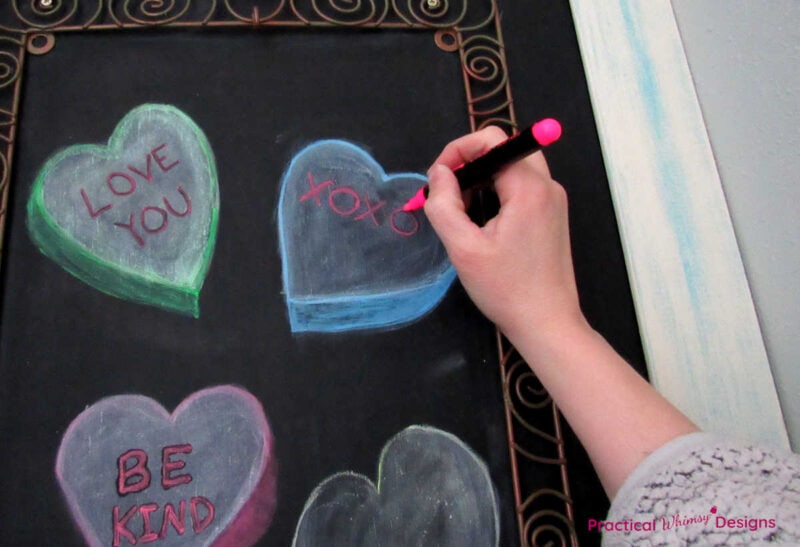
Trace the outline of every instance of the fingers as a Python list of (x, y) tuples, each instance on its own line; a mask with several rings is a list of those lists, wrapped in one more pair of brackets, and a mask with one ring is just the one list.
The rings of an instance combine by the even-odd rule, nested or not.
[(528, 164), (542, 176), (547, 179), (551, 178), (549, 167), (542, 151), (539, 151), (525, 159)]
[(449, 251), (466, 238), (478, 236), (480, 231), (465, 212), (466, 208), (459, 185), (452, 171), (460, 165), (485, 153), (493, 147), (507, 139), (507, 135), (498, 127), (491, 126), (477, 132), (466, 135), (449, 143), (435, 161), (428, 173), (428, 187), (429, 191), (425, 207), (426, 215), (445, 246)]
[[(484, 154), (494, 147), (508, 139), (508, 135), (497, 126), (489, 126), (476, 132), (464, 136), (449, 143), (433, 164), (443, 164), (454, 170), (461, 165), (474, 159)], [(526, 178), (534, 174), (546, 180), (550, 180), (550, 171), (544, 156), (540, 151), (506, 168), (505, 171), (517, 171)], [(497, 190), (498, 195), (501, 199), (501, 204), (508, 200), (503, 198), (505, 194), (508, 197), (513, 196), (518, 177), (510, 176), (508, 177), (497, 177), (500, 179)]]
[(449, 143), (434, 162), (434, 164), (443, 164), (453, 169), (486, 153), (493, 147), (508, 139), (508, 137), (503, 130), (495, 126), (489, 126), (479, 131), (464, 136)]
[[(484, 154), (494, 147), (508, 139), (508, 135), (503, 130), (496, 126), (489, 126), (476, 132), (464, 136), (449, 143), (433, 164), (443, 164), (453, 169)], [(543, 154), (538, 152), (525, 160), (534, 169), (543, 176), (549, 178), (550, 174), (548, 166)]]
[(437, 233), (448, 251), (454, 250), (462, 241), (479, 236), (480, 229), (471, 220), (465, 211), (465, 206), (457, 180), (451, 169), (445, 165), (435, 163), (428, 172), (428, 186), (429, 192), (424, 208), (425, 213), (434, 229)]
[(543, 154), (540, 151), (520, 161), (505, 168), (500, 176), (496, 178), (494, 186), (500, 202), (501, 206), (513, 201), (516, 196), (534, 193), (538, 190), (537, 186), (546, 185), (553, 182), (550, 176), (549, 169)]
[[(475, 245), (475, 239), (483, 236), (479, 227), (473, 223), (466, 213), (462, 193), (453, 171), (457, 167), (482, 155), (509, 137), (497, 126), (489, 126), (479, 131), (464, 136), (449, 143), (438, 157), (428, 173), (429, 181), (428, 185), (429, 191), (425, 207), (426, 215), (448, 251), (453, 252), (457, 247)], [(531, 201), (544, 201), (553, 183), (548, 166), (543, 154), (538, 152), (506, 167), (495, 179), (495, 188), (502, 208), (509, 204), (517, 204), (511, 209), (520, 209), (520, 214), (524, 213), (523, 209), (531, 206)], [(509, 209), (505, 214), (515, 216)]]

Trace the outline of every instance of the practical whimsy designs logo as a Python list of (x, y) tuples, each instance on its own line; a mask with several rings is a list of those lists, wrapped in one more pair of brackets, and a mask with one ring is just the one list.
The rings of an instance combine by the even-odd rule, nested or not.
[(486, 465), (461, 441), (453, 435), (429, 426), (411, 426), (400, 432), (387, 443), (380, 456), (377, 486), (366, 476), (349, 472), (339, 473), (328, 478), (317, 487), (307, 501), (297, 527), (293, 547), (307, 547), (321, 545), (328, 547), (354, 547), (429, 545), (468, 547), (491, 547), (499, 544), (499, 511), (495, 492)]
[(153, 399), (138, 395), (123, 395), (106, 398), (87, 408), (71, 424), (64, 435), (57, 454), (56, 474), (73, 516), (88, 544), (92, 546), (119, 546), (156, 542), (160, 545), (237, 546), (253, 545), (269, 526), (276, 502), (276, 465), (272, 434), (261, 405), (250, 393), (233, 386), (218, 386), (191, 394), (171, 415)]
[(201, 130), (188, 116), (172, 106), (147, 104), (134, 109), (121, 120), (106, 145), (75, 145), (57, 153), (40, 170), (28, 202), (28, 226), (31, 237), (44, 253), (76, 277), (103, 292), (128, 300), (152, 305), (197, 317), (199, 313), (198, 297), (212, 257), (217, 228), (219, 201), (216, 167), (209, 143)]
[(647, 533), (662, 531), (672, 531), (680, 534), (684, 528), (688, 528), (698, 525), (709, 528), (731, 530), (737, 533), (756, 532), (760, 530), (774, 530), (777, 526), (777, 520), (773, 517), (763, 517), (740, 516), (731, 518), (719, 513), (719, 508), (715, 505), (710, 508), (708, 513), (690, 514), (675, 513), (670, 515), (658, 516), (646, 520), (634, 519), (611, 521), (598, 520), (592, 518), (588, 519), (588, 531), (636, 533), (642, 532)]
[(455, 273), (440, 242), (422, 212), (404, 212), (401, 207), (427, 180), (423, 175), (408, 173), (387, 175), (379, 164), (361, 148), (342, 140), (326, 140), (313, 143), (295, 156), (282, 178), (279, 211), (279, 230), (284, 289), (292, 331), (327, 332), (398, 325), (418, 318), (437, 305), (454, 279)]

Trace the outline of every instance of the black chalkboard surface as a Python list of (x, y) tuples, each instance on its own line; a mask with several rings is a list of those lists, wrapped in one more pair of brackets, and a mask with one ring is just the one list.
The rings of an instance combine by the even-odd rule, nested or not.
[[(456, 281), (433, 311), (412, 322), (392, 327), (339, 332), (292, 332), (283, 289), (278, 230), (279, 183), (294, 155), (318, 140), (342, 139), (369, 153), (387, 173), (423, 173), (445, 143), (470, 130), (475, 96), (464, 96), (465, 61), (451, 35), (434, 38), (433, 31), (399, 25), (356, 29), (327, 23), (216, 29), (208, 25), (165, 28), (116, 16), (130, 29), (74, 28), (55, 34), (55, 48), (44, 55), (26, 55), (24, 76), (16, 81), (19, 103), (2, 254), (0, 336), (0, 461), (0, 527), (4, 541), (14, 545), (77, 545), (83, 542), (55, 473), (56, 455), (69, 426), (87, 407), (113, 395), (136, 394), (151, 398), (170, 412), (192, 394), (213, 386), (237, 386), (258, 400), (270, 425), (277, 471), (274, 517), (258, 545), (290, 545), (307, 499), (322, 480), (345, 470), (377, 480), (380, 451), (393, 436), (413, 425), (430, 426), (456, 436), (487, 466), (498, 504), (499, 545), (522, 543), (515, 503), (515, 483), (561, 484), (561, 467), (509, 459), (508, 412), (495, 329), (478, 313)], [(60, 149), (82, 143), (104, 144), (126, 113), (143, 104), (169, 104), (189, 116), (205, 134), (215, 157), (219, 189), (219, 225), (213, 257), (201, 291), (197, 318), (109, 296), (76, 279), (37, 249), (26, 230), (26, 203), (41, 166)], [(567, 2), (543, 8), (509, 2), (501, 5), (508, 60), (507, 72), (520, 121), (552, 115), (561, 119), (566, 131), (562, 145), (549, 154), (553, 173), (570, 191), (576, 267), (586, 314), (637, 366), (643, 363), (617, 236)], [(568, 431), (564, 439), (576, 521), (564, 528), (589, 544), (598, 538), (582, 537), (581, 522), (603, 516), (607, 502), (580, 446)], [(172, 456), (152, 454), (150, 465), (157, 480), (158, 463), (192, 461), (187, 448), (175, 448)], [(179, 467), (161, 478), (181, 477)], [(552, 429), (552, 412), (544, 421)]]

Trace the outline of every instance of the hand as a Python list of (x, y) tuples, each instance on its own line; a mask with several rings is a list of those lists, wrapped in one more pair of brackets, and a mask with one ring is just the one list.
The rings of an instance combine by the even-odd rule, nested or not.
[(465, 212), (466, 207), (452, 168), (481, 155), (507, 138), (506, 134), (496, 126), (487, 128), (455, 140), (446, 146), (429, 171), (429, 194), (425, 206), (425, 212), (444, 245), (463, 285), (474, 302), (513, 341), (517, 334), (529, 336), (531, 332), (544, 333), (567, 326), (585, 323), (579, 306), (570, 249), (566, 193), (561, 185), (552, 180), (544, 156), (539, 152), (509, 166), (496, 178), (495, 187), (500, 203), (499, 214), (482, 227), (475, 225)]
[(481, 228), (472, 222), (465, 212), (465, 205), (452, 168), (484, 153), (507, 137), (499, 128), (491, 127), (449, 143), (429, 171), (429, 194), (425, 206), (426, 214), (443, 243), (465, 289), (481, 310), (498, 325), (536, 374), (586, 448), (609, 496), (613, 498), (628, 475), (647, 455), (674, 438), (697, 430), (696, 426), (638, 375), (587, 322), (580, 310), (570, 251), (566, 192), (551, 177), (541, 152), (507, 167), (494, 182), (500, 202), (499, 214)]

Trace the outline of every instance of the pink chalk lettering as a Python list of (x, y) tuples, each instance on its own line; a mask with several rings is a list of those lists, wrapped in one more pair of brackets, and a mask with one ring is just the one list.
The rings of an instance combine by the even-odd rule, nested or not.
[(380, 209), (386, 204), (385, 200), (380, 201), (374, 205), (370, 202), (369, 197), (366, 192), (364, 195), (364, 200), (366, 207), (366, 211), (362, 213), (355, 217), (355, 220), (362, 220), (368, 217), (371, 218), (375, 226), (380, 226), (380, 223), (375, 215), (376, 212)]
[(148, 504), (142, 504), (139, 509), (139, 512), (143, 521), (143, 533), (138, 540), (141, 543), (149, 543), (158, 540), (159, 536), (152, 529), (150, 517), (150, 514), (158, 510), (159, 506), (155, 503), (150, 503)]
[[(213, 521), (215, 514), (215, 509), (212, 503), (204, 497), (200, 496), (196, 496), (190, 499), (190, 509), (194, 533), (198, 534), (207, 528)], [(202, 519), (199, 518), (198, 504), (202, 504), (206, 509), (206, 516)]]
[[(179, 508), (177, 515), (173, 504), (165, 503), (162, 513), (162, 524), (157, 533), (153, 527), (159, 507), (158, 503), (147, 503), (140, 505), (133, 505), (120, 517), (120, 506), (114, 506), (112, 510), (112, 546), (119, 547), (124, 538), (131, 545), (151, 543), (156, 541), (166, 539), (171, 526), (179, 536), (184, 536), (186, 529), (186, 500), (180, 500), (178, 504)], [(199, 535), (212, 524), (216, 514), (216, 509), (210, 500), (202, 496), (194, 496), (189, 500), (190, 516), (194, 533)], [(141, 516), (141, 535), (137, 537), (131, 527), (138, 531), (139, 527), (134, 525), (130, 520), (137, 516)]]
[(172, 164), (164, 165), (167, 160), (166, 156), (161, 156), (157, 153), (167, 146), (167, 143), (164, 143), (151, 150), (150, 153), (163, 172), (167, 172), (179, 164), (180, 162), (179, 160), (175, 160)]
[[(131, 449), (122, 454), (118, 459), (117, 491), (121, 496), (142, 491), (148, 488), (151, 480), (151, 476), (147, 466), (148, 457), (146, 451), (139, 449)], [(136, 461), (130, 467), (128, 463), (132, 459)]]
[(173, 208), (171, 204), (165, 196), (163, 199), (164, 205), (170, 213), (178, 217), (185, 217), (191, 214), (192, 208), (192, 204), (190, 199), (187, 193), (182, 186), (178, 185), (177, 190), (184, 199), (185, 209), (181, 214)]
[(114, 225), (128, 230), (137, 243), (139, 247), (145, 247), (145, 241), (143, 237), (135, 230), (134, 226), (135, 214), (130, 212), (129, 222), (127, 224), (119, 222), (115, 222)]
[(114, 506), (112, 511), (113, 533), (113, 547), (117, 547), (120, 545), (122, 537), (128, 540), (129, 544), (136, 545), (136, 538), (132, 532), (127, 527), (128, 521), (137, 513), (138, 507), (134, 504), (123, 516), (121, 520), (119, 514), (120, 510), (119, 506)]
[[(328, 201), (330, 208), (338, 214), (344, 216), (348, 216), (360, 209), (361, 205), (360, 197), (356, 191), (349, 187), (340, 187), (333, 189), (329, 192)], [(335, 197), (342, 194), (349, 195), (352, 199), (352, 205), (350, 209), (342, 209), (337, 206)]]
[[(331, 210), (341, 216), (350, 217), (356, 221), (371, 219), (374, 226), (378, 227), (382, 225), (377, 213), (387, 205), (387, 200), (380, 200), (374, 203), (371, 200), (369, 194), (365, 191), (362, 197), (356, 190), (349, 186), (337, 186), (334, 180), (328, 179), (316, 185), (313, 174), (309, 171), (307, 178), (309, 185), (309, 190), (298, 199), (301, 202), (313, 199), (318, 207), (322, 205), (321, 197), (324, 190), (328, 188), (328, 204)], [(390, 227), (393, 232), (404, 237), (414, 236), (420, 229), (420, 222), (413, 213), (404, 211), (400, 207), (390, 214)]]
[[(169, 503), (164, 504), (161, 528), (154, 531), (151, 515), (159, 510), (158, 503), (147, 503), (130, 508), (121, 518), (119, 506), (113, 507), (113, 531), (114, 545), (119, 545), (123, 537), (133, 544), (148, 543), (165, 538), (171, 525), (179, 536), (185, 533), (186, 502), (180, 499), (177, 515), (173, 504)], [(141, 449), (131, 449), (122, 454), (117, 461), (118, 474), (117, 479), (117, 491), (121, 496), (145, 491), (151, 484), (151, 473), (148, 467), (148, 453)], [(188, 444), (169, 445), (162, 448), (161, 471), (161, 485), (164, 491), (193, 481), (192, 474), (178, 472), (186, 468), (186, 461), (177, 456), (192, 454), (193, 446)], [(210, 500), (202, 496), (194, 496), (188, 501), (194, 533), (199, 533), (209, 527), (215, 516), (215, 507)], [(142, 535), (137, 538), (128, 527), (128, 522), (137, 514), (142, 518)]]
[(164, 509), (164, 513), (162, 525), (159, 536), (160, 539), (164, 539), (168, 534), (170, 523), (180, 537), (185, 533), (185, 513), (186, 505), (184, 500), (179, 500), (179, 506), (178, 513), (176, 516), (174, 506), (170, 503), (166, 503)]
[[(137, 185), (134, 178), (126, 173), (122, 172), (114, 172), (109, 174), (106, 180), (106, 184), (111, 191), (113, 193), (118, 196), (126, 196), (132, 194), (136, 189)], [(121, 179), (125, 179), (127, 183), (127, 188), (123, 190), (119, 189), (116, 184), (111, 182), (115, 179)]]
[(94, 208), (90, 202), (89, 198), (85, 190), (81, 187), (80, 193), (92, 219), (94, 219), (104, 212), (113, 208), (113, 204), (107, 204), (103, 206), (96, 210)]
[[(176, 160), (171, 163), (167, 163), (169, 159), (164, 155), (157, 154), (168, 145), (165, 143), (153, 149), (145, 157), (145, 169), (144, 171), (130, 164), (126, 166), (128, 170), (148, 182), (152, 183), (156, 180), (153, 174), (152, 161), (154, 159), (163, 172), (167, 172), (179, 164), (181, 160)], [(120, 196), (128, 196), (136, 191), (137, 185), (135, 178), (127, 173), (118, 171), (109, 174), (106, 179), (106, 184), (113, 194)], [(87, 198), (84, 198), (90, 211), (94, 209), (89, 205)]]
[(162, 450), (162, 460), (161, 481), (162, 487), (166, 490), (181, 485), (186, 484), (192, 481), (192, 476), (188, 474), (173, 475), (172, 473), (184, 469), (187, 463), (183, 460), (171, 460), (172, 456), (178, 454), (190, 454), (193, 448), (191, 444), (183, 444), (181, 445), (166, 446)]
[[(151, 205), (146, 206), (139, 211), (139, 223), (142, 229), (148, 234), (157, 234), (167, 230), (169, 223), (169, 213), (177, 217), (185, 217), (191, 214), (192, 208), (191, 200), (187, 192), (179, 185), (177, 189), (184, 200), (185, 206), (184, 210), (180, 212), (175, 209), (166, 197), (162, 198), (166, 208), (166, 210), (160, 207)], [(146, 241), (142, 234), (136, 229), (136, 214), (131, 212), (127, 223), (121, 222), (114, 222), (114, 225), (127, 230), (134, 239), (139, 247), (146, 247)]]
[(300, 197), (299, 201), (302, 202), (313, 198), (318, 206), (321, 206), (320, 192), (326, 188), (334, 184), (333, 180), (326, 180), (318, 185), (315, 185), (312, 173), (309, 172), (307, 178), (311, 189)]
[[(396, 233), (402, 236), (407, 237), (413, 236), (418, 230), (420, 226), (419, 222), (414, 214), (410, 212), (403, 211), (401, 207), (392, 212), (390, 218), (390, 225), (392, 230)], [(404, 229), (397, 224), (396, 217), (401, 214), (405, 216), (406, 220), (410, 221), (412, 227)]]
[(138, 175), (148, 182), (153, 183), (154, 179), (152, 172), (152, 154), (148, 154), (146, 157), (146, 170), (144, 173), (132, 165), (128, 165), (127, 168), (130, 171)]
[[(165, 230), (168, 225), (168, 214), (165, 210), (155, 206), (145, 206), (140, 213), (140, 223), (146, 232), (151, 233), (149, 234), (159, 233)], [(156, 220), (157, 226), (153, 227), (147, 223), (148, 216), (147, 212), (152, 212), (159, 216), (161, 220), (160, 221)], [(153, 218), (152, 213), (149, 218)]]

